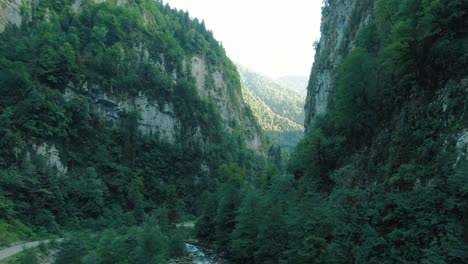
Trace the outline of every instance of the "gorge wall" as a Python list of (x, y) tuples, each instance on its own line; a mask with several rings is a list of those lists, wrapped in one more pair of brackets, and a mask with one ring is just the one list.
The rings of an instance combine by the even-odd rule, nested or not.
[[(160, 1), (146, 0), (70, 1), (0, 0), (0, 108), (0, 170), (34, 179), (54, 188), (50, 193), (63, 196), (75, 196), (78, 189), (94, 189), (95, 194), (77, 199), (73, 204), (82, 219), (102, 216), (103, 211), (110, 210), (116, 213), (131, 212), (135, 218), (141, 220), (144, 212), (163, 206), (170, 190), (181, 201), (174, 210), (196, 212), (199, 197), (204, 191), (216, 189), (224, 179), (222, 167), (238, 166), (250, 176), (261, 170), (265, 163), (265, 144), (261, 129), (242, 97), (240, 79), (235, 66), (204, 23), (190, 17), (188, 13), (173, 9)], [(44, 198), (48, 203), (32, 206), (33, 193), (17, 187), (9, 186), (14, 192), (6, 194), (10, 204), (28, 204), (24, 208), (10, 208), (31, 225), (42, 225), (41, 213), (47, 214), (47, 225), (64, 224), (66, 218), (53, 209), (64, 207), (56, 204), (65, 200)], [(94, 200), (93, 196), (99, 197), (92, 210), (80, 203)], [(35, 211), (30, 208), (41, 208), (39, 214)], [(81, 184), (93, 186), (76, 187)]]
[[(189, 118), (181, 119), (181, 111), (175, 108), (172, 97), (173, 89), (181, 82), (188, 81), (196, 91), (196, 97), (214, 107), (221, 119), (220, 123), (225, 131), (230, 134), (236, 131), (242, 135), (242, 139), (249, 148), (259, 154), (264, 151), (259, 127), (252, 115), (245, 114), (248, 107), (242, 99), (239, 78), (233, 65), (220, 49), (217, 42), (209, 38), (209, 34), (203, 26), (199, 30), (206, 35), (206, 39), (189, 40), (185, 39), (176, 39), (180, 44), (169, 43), (174, 46), (162, 48), (169, 45), (164, 38), (153, 42), (131, 36), (127, 41), (106, 41), (104, 36), (105, 45), (114, 45), (118, 60), (116, 68), (124, 68), (123, 64), (127, 63), (136, 68), (146, 67), (153, 71), (159, 71), (156, 77), (164, 81), (159, 84), (163, 94), (152, 91), (150, 85), (136, 87), (129, 84), (123, 89), (116, 88), (116, 74), (125, 74), (130, 70), (124, 69), (122, 73), (115, 71), (95, 79), (82, 71), (93, 71), (93, 69), (73, 69), (82, 73), (72, 73), (81, 76), (76, 78), (64, 78), (58, 88), (62, 91), (65, 101), (69, 102), (84, 97), (90, 105), (90, 109), (111, 127), (121, 125), (123, 117), (131, 113), (138, 113), (138, 130), (144, 135), (155, 135), (161, 140), (172, 144), (181, 143), (182, 138), (188, 144), (198, 145), (205, 149), (207, 145), (218, 143), (210, 142), (210, 137), (204, 136), (202, 124), (198, 123), (189, 126), (185, 125)], [(59, 4), (49, 4), (45, 1), (15, 0), (0, 0), (0, 33), (8, 26), (18, 27), (24, 24), (36, 25), (46, 21), (55, 20), (61, 15), (67, 13), (78, 18), (92, 7), (80, 0), (64, 2)], [(147, 31), (154, 35), (161, 24), (168, 23), (168, 19), (161, 16), (161, 11), (153, 11), (149, 3), (138, 3), (134, 1), (94, 1), (96, 6), (100, 5), (104, 8), (130, 10), (137, 21), (139, 32)], [(76, 50), (76, 59), (80, 60), (88, 54), (83, 50)], [(185, 14), (183, 27), (187, 27), (190, 22), (187, 14)], [(102, 34), (109, 34), (110, 26), (104, 25)], [(131, 78), (144, 78), (148, 76), (135, 76)], [(217, 54), (211, 49), (210, 45), (215, 47)], [(27, 139), (20, 144), (30, 144)], [(202, 122), (217, 122), (213, 120), (206, 120)], [(197, 41), (197, 43), (184, 43), (184, 42)], [(170, 42), (175, 39), (168, 36)], [(46, 142), (34, 142), (40, 145)], [(51, 152), (45, 156), (52, 156)], [(209, 52), (210, 61), (207, 60)], [(100, 25), (95, 25), (94, 30)], [(161, 9), (167, 8), (161, 5)]]
[(305, 108), (305, 125), (306, 131), (313, 127), (317, 117), (327, 111), (330, 98), (334, 90), (334, 84), (332, 78), (333, 72), (355, 45), (356, 34), (370, 21), (374, 5), (367, 1), (339, 0), (340, 1), (325, 1), (322, 14), (321, 33), (321, 37), (319, 42), (316, 47), (316, 52), (311, 75), (309, 79), (308, 90)]

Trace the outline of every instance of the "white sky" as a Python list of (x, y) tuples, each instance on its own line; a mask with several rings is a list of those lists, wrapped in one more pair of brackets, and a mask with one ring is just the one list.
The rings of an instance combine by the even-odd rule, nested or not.
[(313, 61), (314, 54), (313, 43), (320, 38), (320, 21), (322, 0), (193, 0), (164, 0), (164, 2), (175, 8), (189, 11), (191, 17), (196, 17), (200, 20), (205, 20), (206, 27), (213, 31), (215, 38), (222, 43), (229, 57), (234, 61), (274, 78), (286, 75), (298, 75), (309, 76)]

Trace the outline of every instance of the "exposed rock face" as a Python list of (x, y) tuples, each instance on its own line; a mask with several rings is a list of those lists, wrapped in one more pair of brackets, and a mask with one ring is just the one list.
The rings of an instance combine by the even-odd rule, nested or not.
[[(202, 128), (196, 127), (191, 131), (182, 131), (183, 125), (172, 102), (168, 100), (157, 100), (140, 91), (137, 95), (114, 94), (109, 87), (102, 87), (83, 78), (74, 83), (70, 82), (64, 90), (64, 99), (68, 101), (79, 95), (87, 97), (91, 105), (91, 109), (111, 126), (121, 125), (127, 113), (138, 113), (137, 127), (139, 132), (145, 135), (155, 135), (161, 140), (174, 145), (181, 136), (199, 146), (203, 149), (210, 144), (209, 139), (202, 137)], [(217, 107), (222, 119), (222, 123), (227, 131), (231, 132), (235, 129), (241, 129), (246, 139), (246, 144), (253, 150), (259, 153), (263, 152), (262, 141), (258, 127), (253, 119), (244, 115), (247, 106), (243, 101), (240, 87), (227, 80), (222, 66), (211, 67), (203, 56), (186, 55), (182, 63), (182, 75), (187, 74), (193, 77), (199, 97), (204, 100), (208, 100), (214, 103)], [(41, 0), (0, 0), (0, 34), (8, 24), (20, 26), (25, 19), (22, 9), (31, 7)], [(34, 145), (32, 142), (24, 146), (23, 150), (28, 151), (29, 155), (34, 154), (44, 157), (49, 165), (56, 168), (60, 174), (67, 174), (67, 167), (61, 162), (58, 148), (54, 144), (38, 142)], [(139, 61), (155, 65), (160, 69), (161, 73), (171, 77), (174, 83), (178, 83), (180, 73), (175, 70), (168, 72), (164, 54), (151, 55), (147, 47), (141, 43), (134, 46)], [(76, 0), (71, 5), (72, 12), (80, 12), (84, 0)], [(123, 5), (128, 4), (128, 0), (117, 0), (117, 5)], [(201, 164), (203, 171), (209, 171), (205, 164)], [(98, 4), (105, 0), (93, 0)], [(146, 14), (142, 13), (144, 18), (146, 22)], [(127, 52), (122, 48), (121, 53)]]
[(14, 149), (14, 153), (17, 159), (20, 157), (24, 158), (26, 160), (30, 161), (32, 157), (39, 157), (44, 160), (47, 165), (52, 168), (56, 170), (59, 175), (64, 175), (68, 173), (68, 168), (62, 161), (60, 157), (60, 152), (54, 144), (50, 144), (45, 142), (39, 144), (33, 143), (19, 142), (18, 147)]
[[(332, 77), (336, 69), (354, 47), (359, 33), (373, 19), (374, 5), (375, 1), (363, 0), (329, 0), (323, 10), (321, 30), (322, 34), (321, 39), (317, 46), (317, 51), (309, 82), (305, 109), (306, 113), (305, 122), (306, 132), (313, 129), (319, 116), (327, 112), (335, 103), (335, 89)], [(454, 167), (468, 159), (468, 129), (466, 120), (466, 100), (463, 107), (463, 101), (468, 91), (468, 79), (465, 72), (462, 76), (444, 76), (442, 80), (437, 80), (437, 87), (433, 87), (436, 97), (431, 99), (431, 92), (427, 93), (424, 89), (412, 90), (411, 95), (399, 102), (398, 112), (392, 113), (393, 117), (388, 122), (384, 128), (377, 128), (377, 138), (373, 144), (374, 150), (367, 156), (372, 157), (378, 156), (377, 151), (382, 152), (387, 146), (378, 144), (387, 141), (382, 139), (393, 133), (402, 133), (399, 131), (411, 131), (417, 127), (412, 124), (418, 124), (416, 120), (433, 118), (439, 121), (444, 121), (444, 131), (437, 132), (439, 137), (445, 140), (445, 147), (454, 146), (454, 155), (456, 159)], [(434, 117), (425, 117), (418, 110), (423, 109), (429, 109), (435, 105), (441, 112), (434, 111)], [(394, 142), (390, 141), (388, 145), (393, 146)], [(464, 109), (465, 113), (460, 114), (463, 110), (459, 109)]]
[(191, 63), (191, 73), (195, 80), (198, 94), (201, 98), (208, 98), (213, 101), (217, 105), (221, 115), (223, 123), (227, 131), (231, 132), (234, 127), (232, 124), (240, 124), (243, 129), (246, 133), (247, 139), (247, 144), (252, 150), (261, 151), (262, 147), (262, 141), (253, 120), (238, 115), (239, 112), (243, 113), (247, 107), (242, 96), (241, 89), (236, 90), (234, 94), (225, 80), (222, 72), (218, 70), (212, 71), (208, 68), (205, 61), (201, 58), (197, 56), (193, 56), (190, 61)]
[[(208, 69), (204, 60), (197, 56), (191, 57), (191, 71), (192, 75), (196, 81), (196, 85), (198, 94), (201, 98), (209, 98), (215, 102), (219, 108), (221, 116), (224, 122), (223, 123), (227, 125), (228, 132), (233, 128), (229, 125), (229, 121), (233, 119), (239, 119), (233, 115), (234, 111), (232, 103), (225, 99), (229, 97), (228, 90), (229, 88), (226, 84), (220, 71), (216, 71), (212, 72)], [(240, 98), (235, 98), (233, 99), (237, 100)], [(237, 102), (243, 102), (241, 100)]]
[[(74, 12), (78, 12), (81, 8), (83, 0), (77, 0), (72, 4), (72, 8)], [(128, 0), (117, 0), (116, 3), (118, 5), (123, 5), (128, 4)], [(102, 3), (106, 1), (107, 0), (94, 0), (94, 2), (98, 3)]]
[(59, 154), (59, 150), (53, 144), (51, 145), (47, 143), (43, 143), (39, 145), (33, 144), (32, 147), (36, 155), (43, 157), (46, 161), (49, 166), (54, 168), (57, 169), (57, 172), (62, 175), (67, 173), (68, 169), (61, 161)]
[(141, 113), (141, 121), (139, 125), (139, 130), (144, 134), (152, 134), (159, 133), (160, 139), (165, 140), (171, 143), (175, 143), (175, 135), (180, 127), (180, 123), (175, 117), (173, 104), (166, 103), (161, 107), (157, 104), (155, 102), (151, 102), (146, 96), (142, 95), (135, 98), (135, 103), (134, 105), (137, 111)]
[(138, 123), (138, 130), (145, 135), (158, 135), (160, 140), (166, 141), (173, 144), (175, 143), (175, 137), (179, 130), (180, 126), (180, 121), (175, 117), (173, 105), (169, 103), (166, 103), (161, 106), (156, 102), (151, 100), (145, 95), (141, 94), (134, 98), (127, 98), (121, 101), (113, 100), (109, 98), (104, 94), (102, 97), (95, 100), (95, 108), (100, 115), (104, 117), (109, 121), (113, 122), (118, 121), (122, 112), (138, 112), (140, 116)]
[(192, 76), (195, 78), (196, 82), (197, 91), (199, 95), (203, 96), (207, 96), (205, 89), (204, 90), (205, 85), (205, 81), (207, 73), (204, 61), (197, 57), (193, 57), (191, 61), (192, 66), (191, 69)]
[(466, 131), (463, 131), (457, 141), (456, 148), (458, 149), (459, 153), (458, 159), (457, 161), (461, 159), (462, 157), (466, 157), (467, 160), (468, 158), (468, 130), (464, 130)]
[[(176, 140), (176, 136), (179, 132), (181, 124), (175, 115), (174, 106), (170, 103), (165, 103), (160, 105), (155, 101), (148, 98), (145, 94), (141, 93), (135, 97), (119, 98), (115, 96), (107, 94), (97, 85), (93, 85), (92, 90), (88, 95), (92, 102), (94, 111), (111, 125), (118, 125), (121, 121), (123, 113), (136, 112), (139, 114), (138, 129), (143, 135), (158, 135), (160, 140), (174, 144)], [(79, 89), (75, 88), (74, 84), (70, 83), (66, 89), (64, 96), (65, 100), (69, 100), (77, 94), (77, 91), (87, 91), (87, 82)]]
[[(464, 130), (459, 133), (457, 141), (455, 146), (458, 152), (458, 155), (454, 165), (454, 167), (458, 165), (461, 161), (465, 160), (464, 159), (468, 161), (468, 128), (465, 124), (464, 129)], [(462, 79), (461, 86), (462, 84), (464, 88), (465, 86), (465, 90), (468, 94), (468, 78), (467, 78), (463, 80)], [(445, 104), (444, 107), (446, 107)]]
[(20, 8), (24, 1), (20, 0), (0, 0), (0, 33), (4, 31), (5, 27), (9, 24), (14, 24), (12, 25), (20, 26), (22, 22), (22, 17), (21, 13)]
[[(4, 31), (5, 27), (9, 24), (20, 26), (22, 23), (23, 17), (21, 9), (23, 5), (29, 6), (32, 4), (36, 3), (41, 0), (0, 0), (0, 33)], [(76, 12), (80, 10), (83, 0), (76, 0), (72, 5), (72, 9)], [(119, 5), (123, 5), (128, 4), (128, 0), (118, 0), (115, 2)], [(93, 0), (97, 3), (101, 3), (107, 0)]]
[(326, 112), (328, 108), (330, 94), (332, 94), (334, 89), (332, 79), (332, 75), (334, 70), (354, 46), (354, 42), (357, 32), (369, 21), (372, 9), (368, 7), (373, 5), (362, 4), (366, 1), (341, 0), (330, 1), (323, 11), (321, 29), (322, 35), (316, 50), (316, 53), (311, 75), (308, 86), (308, 91), (305, 108), (305, 126), (306, 132), (312, 128), (318, 116)]
[[(83, 94), (87, 94), (93, 104), (93, 108), (97, 114), (113, 125), (119, 125), (123, 113), (135, 112), (139, 112), (138, 129), (142, 134), (149, 135), (158, 135), (159, 139), (173, 144), (176, 143), (176, 138), (181, 132), (181, 123), (175, 114), (174, 107), (169, 101), (161, 105), (156, 101), (149, 98), (143, 92), (134, 97), (123, 97), (105, 93), (103, 89), (97, 85), (91, 85), (86, 82), (79, 87), (71, 82), (65, 90), (64, 96), (65, 100), (69, 100), (74, 97), (77, 93)], [(250, 120), (238, 115), (237, 108), (247, 107), (244, 103), (240, 93), (234, 93), (235, 97), (231, 98), (229, 93), (232, 88), (228, 86), (224, 80), (222, 72), (218, 71), (210, 72), (204, 60), (199, 57), (195, 56), (189, 60), (191, 63), (191, 73), (196, 82), (196, 86), (198, 94), (201, 98), (209, 99), (216, 103), (223, 120), (223, 124), (228, 131), (232, 131), (233, 128), (231, 124), (235, 123), (240, 124), (246, 132), (247, 138), (247, 144), (252, 150), (261, 151), (262, 145), (261, 139), (253, 120)], [(165, 69), (164, 64), (160, 68)], [(195, 133), (194, 137), (200, 136)], [(175, 80), (177, 76), (173, 76)]]

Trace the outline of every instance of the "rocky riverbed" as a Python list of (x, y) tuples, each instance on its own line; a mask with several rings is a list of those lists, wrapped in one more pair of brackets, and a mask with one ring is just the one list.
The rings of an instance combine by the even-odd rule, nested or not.
[(199, 245), (190, 243), (186, 243), (185, 246), (188, 254), (186, 256), (171, 260), (170, 264), (228, 264), (228, 262), (224, 260), (217, 258), (213, 252)]

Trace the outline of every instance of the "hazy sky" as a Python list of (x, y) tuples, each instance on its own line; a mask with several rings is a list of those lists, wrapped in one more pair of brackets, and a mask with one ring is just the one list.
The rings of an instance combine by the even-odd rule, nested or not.
[(302, 75), (309, 76), (314, 54), (313, 43), (320, 38), (320, 17), (322, 0), (187, 0), (164, 0), (164, 2), (175, 8), (189, 11), (191, 17), (196, 17), (200, 20), (205, 20), (206, 27), (213, 31), (215, 38), (222, 43), (229, 57), (234, 61), (242, 64), (254, 70), (268, 75), (275, 78), (286, 75)]

